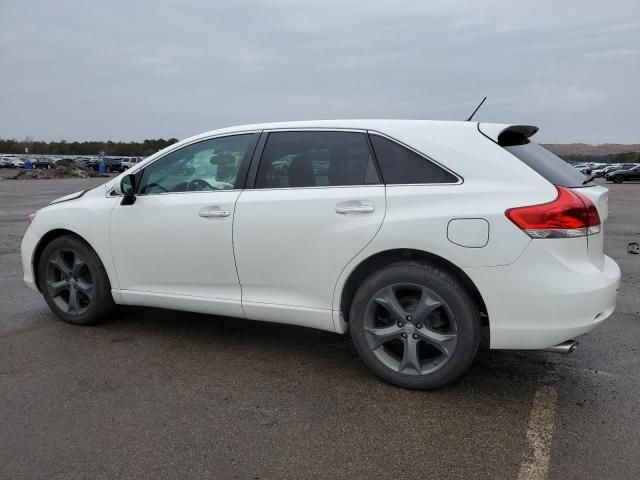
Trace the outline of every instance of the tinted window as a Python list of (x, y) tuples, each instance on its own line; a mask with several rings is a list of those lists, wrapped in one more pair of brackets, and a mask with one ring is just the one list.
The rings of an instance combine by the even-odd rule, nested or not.
[(240, 187), (236, 184), (240, 167), (243, 163), (247, 163), (252, 153), (258, 134), (244, 134), (214, 138), (186, 146), (170, 153), (146, 167), (143, 172), (139, 189), (140, 193), (147, 194), (173, 192), (226, 190)]
[(541, 146), (533, 142), (530, 142), (525, 144), (503, 147), (551, 183), (555, 185), (569, 187), (581, 187), (586, 178), (582, 173), (563, 160)]
[(458, 179), (453, 175), (427, 159), (392, 140), (376, 135), (371, 135), (371, 139), (385, 184), (420, 184), (443, 183), (457, 183)]
[(353, 132), (300, 132), (274, 132), (269, 134), (262, 156), (256, 180), (256, 188), (279, 188), (379, 184), (379, 179), (370, 152), (365, 134)]

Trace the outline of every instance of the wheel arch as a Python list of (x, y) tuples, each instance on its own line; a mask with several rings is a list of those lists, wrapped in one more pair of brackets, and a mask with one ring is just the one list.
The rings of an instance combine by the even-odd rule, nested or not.
[(489, 327), (489, 320), (487, 308), (481, 293), (468, 275), (460, 268), (448, 260), (438, 255), (420, 250), (404, 248), (405, 249), (395, 249), (379, 252), (365, 259), (357, 265), (349, 275), (342, 288), (340, 299), (340, 308), (345, 322), (349, 321), (350, 306), (359, 285), (370, 275), (381, 268), (398, 261), (409, 260), (426, 262), (444, 269), (453, 275), (463, 284), (476, 303), (481, 313), (482, 326)]
[(75, 232), (65, 228), (57, 228), (47, 232), (47, 233), (42, 236), (35, 247), (32, 259), (32, 267), (34, 278), (34, 282), (39, 291), (41, 292), (39, 275), (38, 269), (39, 270), (38, 266), (43, 252), (47, 245), (57, 238), (67, 235), (72, 235), (76, 237), (86, 244), (90, 248), (91, 248), (103, 264), (102, 260), (96, 251), (88, 241), (81, 235)]

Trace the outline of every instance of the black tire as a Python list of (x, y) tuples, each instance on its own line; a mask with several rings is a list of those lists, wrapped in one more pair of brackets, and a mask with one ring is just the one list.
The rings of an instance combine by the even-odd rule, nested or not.
[(54, 239), (44, 248), (37, 268), (40, 289), (46, 302), (54, 313), (65, 322), (78, 325), (90, 325), (105, 320), (115, 307), (111, 292), (111, 286), (106, 272), (102, 263), (96, 253), (85, 242), (75, 235), (66, 235)]
[(624, 179), (625, 178), (621, 175), (614, 175), (612, 179), (614, 183), (620, 184), (623, 183)]
[[(349, 320), (349, 328), (354, 345), (364, 363), (379, 377), (399, 387), (422, 390), (438, 388), (452, 381), (465, 372), (475, 357), (481, 340), (479, 309), (465, 288), (455, 276), (442, 269), (426, 263), (404, 261), (391, 264), (368, 277), (358, 289), (351, 305)], [(394, 292), (393, 296), (403, 305), (402, 314), (414, 312), (418, 315), (419, 305), (425, 304), (427, 313), (425, 319), (406, 317), (408, 321), (404, 325), (400, 322), (394, 323), (395, 316), (389, 313), (389, 324), (371, 328), (372, 307), (376, 313), (372, 314), (377, 323), (380, 319), (379, 295), (390, 290)], [(438, 320), (441, 324), (447, 326), (443, 331), (447, 337), (456, 337), (453, 348), (445, 347), (446, 355), (421, 336), (427, 333), (439, 332), (434, 323), (434, 317), (445, 317), (446, 321)], [(376, 347), (371, 345), (371, 337), (377, 340), (382, 337), (372, 336), (372, 332), (392, 328), (403, 327), (400, 331), (404, 338), (395, 337), (387, 342)], [(419, 368), (403, 366), (407, 342), (413, 342), (416, 347)], [(414, 287), (421, 292), (413, 307), (398, 295), (398, 290), (406, 289), (408, 296)], [(391, 347), (402, 348), (397, 369), (390, 364), (395, 355)], [(425, 358), (424, 353), (430, 353), (430, 349), (442, 356), (443, 360)], [(407, 323), (412, 323), (407, 339)], [(382, 313), (392, 311), (382, 306)], [(441, 305), (434, 310), (430, 305)], [(437, 298), (438, 302), (429, 299)]]

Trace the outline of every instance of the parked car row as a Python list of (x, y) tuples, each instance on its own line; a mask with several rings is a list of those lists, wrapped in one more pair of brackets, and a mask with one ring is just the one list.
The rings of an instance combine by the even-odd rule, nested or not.
[(592, 163), (574, 165), (574, 167), (585, 175), (596, 178), (604, 178), (615, 183), (623, 183), (624, 181), (635, 180), (640, 180), (640, 164), (636, 163), (620, 163), (614, 164)]
[(24, 162), (21, 159), (12, 157), (1, 157), (0, 160), (0, 168), (21, 168), (24, 166)]
[(142, 161), (142, 157), (103, 157), (102, 159), (96, 158), (83, 159), (86, 165), (98, 172), (100, 168), (100, 163), (105, 163), (105, 172), (124, 172), (141, 161)]
[(5, 156), (0, 158), (0, 168), (24, 168), (27, 161), (33, 169), (49, 169), (53, 167), (55, 163), (61, 160), (73, 161), (84, 165), (96, 171), (100, 171), (100, 163), (104, 163), (106, 172), (124, 172), (144, 159), (140, 157), (102, 157), (104, 158), (96, 157), (25, 157)]

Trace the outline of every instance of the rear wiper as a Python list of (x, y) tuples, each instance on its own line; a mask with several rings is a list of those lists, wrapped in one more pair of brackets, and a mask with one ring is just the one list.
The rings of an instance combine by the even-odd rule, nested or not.
[(589, 183), (596, 178), (597, 178), (597, 175), (592, 175), (587, 178), (587, 179), (582, 182), (582, 185), (587, 185), (585, 184)]

